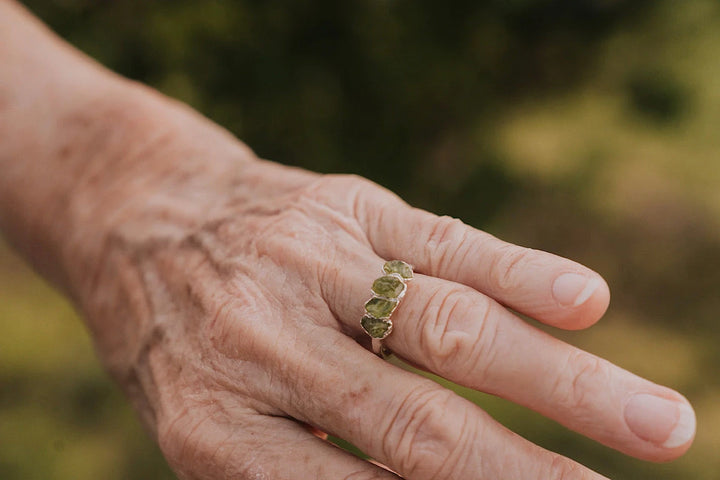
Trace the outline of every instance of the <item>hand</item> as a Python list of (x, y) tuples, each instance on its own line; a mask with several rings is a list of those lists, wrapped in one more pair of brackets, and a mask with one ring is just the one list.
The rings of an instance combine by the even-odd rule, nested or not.
[[(683, 397), (551, 337), (523, 322), (506, 307), (567, 330), (588, 327), (604, 313), (610, 297), (602, 277), (582, 266), (551, 254), (510, 245), (452, 219), (413, 209), (390, 192), (356, 176), (321, 175), (258, 160), (238, 142), (194, 114), (165, 106), (151, 109), (129, 107), (112, 110), (144, 143), (122, 151), (112, 189), (85, 232), (102, 232), (101, 267), (76, 289), (106, 363), (123, 385), (157, 438), (173, 469), (185, 479), (390, 479), (398, 476), (337, 449), (308, 431), (306, 425), (348, 440), (407, 479), (596, 479), (603, 478), (570, 460), (539, 448), (502, 427), (475, 405), (431, 381), (387, 363), (368, 351), (369, 339), (359, 324), (370, 287), (385, 259), (401, 259), (415, 265), (416, 275), (393, 317), (394, 330), (384, 344), (414, 365), (466, 386), (503, 397), (533, 409), (604, 444), (641, 458), (663, 462), (685, 452), (694, 434), (694, 414)], [(83, 201), (108, 189), (101, 183)], [(81, 240), (74, 245), (80, 257)]]

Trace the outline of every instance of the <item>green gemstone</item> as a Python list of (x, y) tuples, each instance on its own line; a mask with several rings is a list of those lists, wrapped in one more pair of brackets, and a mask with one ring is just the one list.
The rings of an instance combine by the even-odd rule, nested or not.
[(386, 262), (383, 266), (383, 271), (388, 274), (394, 273), (398, 274), (403, 278), (408, 280), (413, 278), (413, 271), (411, 266), (405, 262), (398, 260), (392, 260)]
[(390, 333), (390, 329), (393, 324), (389, 321), (375, 318), (371, 316), (365, 315), (361, 320), (361, 325), (363, 328), (371, 337), (381, 339), (386, 337)]
[(365, 305), (365, 309), (368, 314), (378, 319), (388, 318), (391, 314), (397, 305), (398, 301), (393, 299), (387, 299), (375, 297), (367, 301)]
[(397, 298), (402, 294), (406, 287), (405, 283), (397, 275), (386, 275), (374, 280), (372, 287), (372, 291), (377, 295), (388, 298)]

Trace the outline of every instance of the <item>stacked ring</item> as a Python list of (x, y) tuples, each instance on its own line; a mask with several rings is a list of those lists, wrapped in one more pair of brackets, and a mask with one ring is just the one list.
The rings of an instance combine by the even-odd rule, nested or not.
[(373, 352), (384, 358), (390, 354), (389, 350), (382, 345), (382, 340), (392, 333), (393, 325), (390, 317), (399, 304), (407, 289), (407, 282), (413, 278), (413, 267), (407, 263), (399, 260), (389, 260), (382, 267), (382, 275), (374, 281), (371, 288), (373, 295), (365, 304), (365, 314), (362, 318), (360, 323), (365, 332), (371, 337)]

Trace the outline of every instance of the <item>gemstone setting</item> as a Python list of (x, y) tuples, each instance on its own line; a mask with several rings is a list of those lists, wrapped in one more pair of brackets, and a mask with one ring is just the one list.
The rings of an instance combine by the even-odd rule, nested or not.
[(386, 263), (383, 266), (383, 271), (387, 274), (396, 274), (400, 275), (403, 279), (407, 280), (411, 280), (413, 277), (413, 271), (412, 266), (405, 262), (400, 260), (392, 260), (384, 262)]
[(372, 339), (372, 351), (382, 358), (386, 358), (393, 353), (382, 344), (382, 340), (392, 332), (393, 324), (390, 317), (407, 291), (407, 282), (413, 278), (413, 270), (411, 265), (400, 260), (391, 260), (384, 263), (382, 269), (383, 275), (375, 279), (371, 288), (373, 295), (365, 304), (364, 308), (366, 313), (360, 320), (361, 327)]
[(393, 274), (389, 275), (385, 275), (376, 279), (373, 283), (372, 287), (372, 291), (378, 296), (391, 299), (394, 298), (400, 298), (404, 293), (407, 287), (406, 285), (398, 274)]
[(361, 325), (362, 327), (370, 337), (377, 339), (383, 339), (389, 335), (392, 330), (392, 322), (388, 320), (378, 319), (368, 315), (364, 315), (361, 320)]
[(390, 317), (390, 316), (397, 306), (399, 300), (378, 297), (374, 297), (366, 302), (365, 307), (366, 312), (371, 316), (377, 319), (385, 319)]

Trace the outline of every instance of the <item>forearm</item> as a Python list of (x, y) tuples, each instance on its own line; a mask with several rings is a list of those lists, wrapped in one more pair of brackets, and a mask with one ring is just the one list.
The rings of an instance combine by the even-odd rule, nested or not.
[[(104, 96), (103, 89), (116, 82), (111, 76), (67, 47), (13, 1), (0, 1), (0, 121), (0, 220), (4, 234), (43, 271), (58, 279), (60, 272), (55, 264), (58, 257), (58, 237), (67, 218), (68, 195), (72, 184), (79, 172), (79, 156), (74, 153), (79, 147), (73, 144), (78, 138), (77, 125), (72, 125), (72, 115), (81, 109), (80, 105), (91, 103)], [(52, 218), (63, 221), (52, 222)]]
[[(227, 134), (205, 122), (198, 122), (195, 114), (149, 90), (116, 76), (64, 43), (13, 1), (0, 1), (0, 178), (0, 228), (12, 244), (42, 272), (75, 296), (95, 274), (110, 233), (131, 216), (145, 209), (143, 215), (182, 216), (183, 208), (192, 208), (192, 201), (176, 203), (174, 209), (167, 206), (172, 202), (150, 201), (165, 191), (182, 198), (183, 188), (194, 181), (199, 182), (209, 174), (224, 175), (252, 155), (237, 142), (214, 142), (238, 146), (234, 155), (215, 157), (234, 160), (210, 161), (199, 151), (189, 151), (175, 135), (189, 122), (197, 122), (198, 135), (209, 137), (206, 142)], [(204, 174), (191, 180), (202, 169)]]

